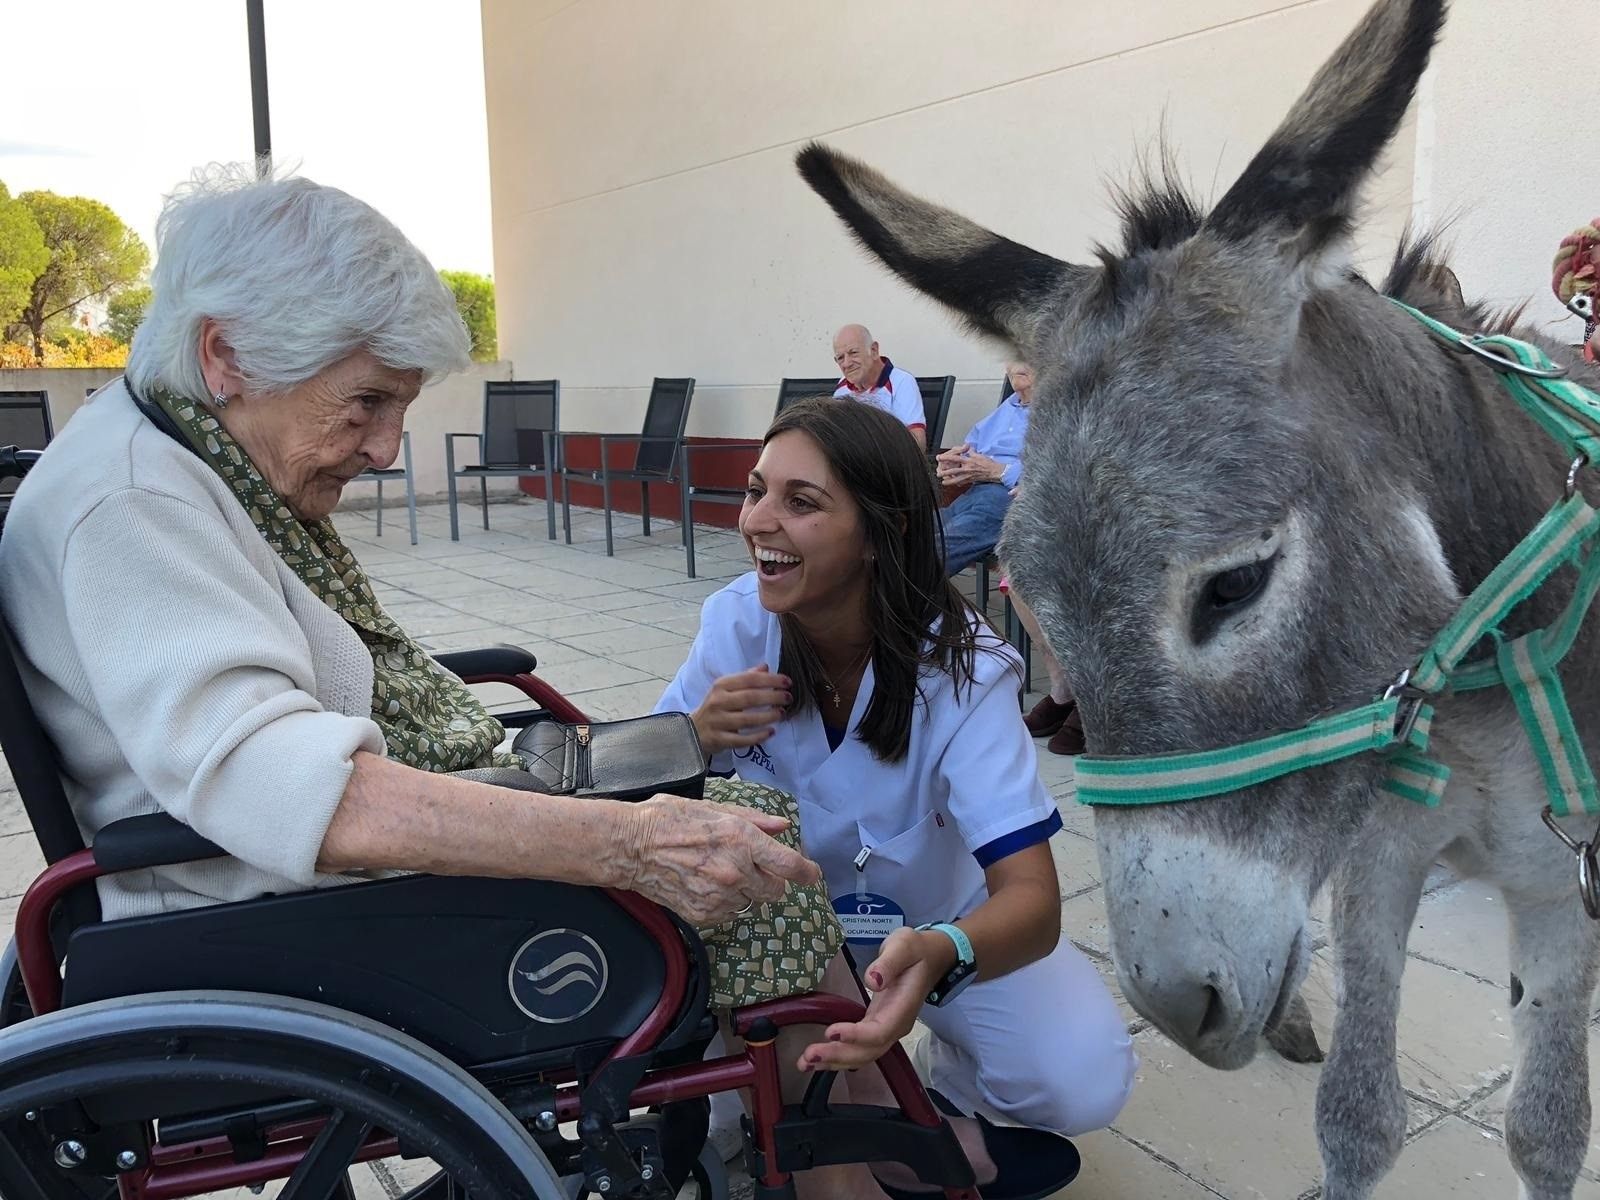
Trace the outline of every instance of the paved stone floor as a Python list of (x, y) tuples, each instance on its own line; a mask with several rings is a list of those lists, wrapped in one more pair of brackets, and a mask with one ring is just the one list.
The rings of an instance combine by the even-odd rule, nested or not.
[[(472, 509), (462, 509), (463, 540), (452, 543), (443, 506), (419, 510), (420, 545), (408, 546), (400, 512), (377, 538), (370, 511), (340, 515), (339, 526), (372, 576), (391, 615), (435, 651), (511, 641), (536, 651), (542, 674), (596, 718), (622, 717), (647, 712), (679, 665), (697, 627), (700, 601), (746, 567), (742, 547), (731, 532), (704, 530), (696, 540), (702, 579), (686, 580), (676, 524), (659, 524), (652, 539), (639, 536), (636, 518), (618, 518), (617, 556), (606, 558), (599, 514), (574, 513), (574, 545), (546, 541), (543, 504), (517, 502), (491, 505), (489, 532)], [(1498, 1127), (1508, 1090), (1511, 1057), (1504, 918), (1489, 888), (1439, 872), (1432, 880), (1411, 939), (1399, 1035), (1401, 1070), (1411, 1108), (1407, 1146), (1377, 1194), (1395, 1198), (1506, 1198), (1517, 1193)], [(1133, 1098), (1112, 1129), (1081, 1138), (1084, 1173), (1066, 1195), (1081, 1200), (1199, 1200), (1203, 1198), (1312, 1200), (1320, 1194), (1312, 1115), (1318, 1067), (1290, 1065), (1265, 1051), (1245, 1070), (1221, 1074), (1198, 1065), (1128, 1010), (1142, 1064)], [(1061, 804), (1067, 828), (1055, 839), (1066, 933), (1099, 965), (1114, 989), (1090, 813), (1073, 803), (1071, 761), (1041, 753), (1041, 776)], [(0, 777), (0, 917), (8, 921), (39, 860), (8, 773)], [(1307, 990), (1325, 1046), (1332, 1011), (1332, 972), (1321, 941)], [(1600, 1198), (1600, 1137), (1594, 1135), (1580, 1194)], [(398, 1196), (398, 1181), (382, 1173), (363, 1183), (362, 1194)], [(1597, 1019), (1590, 1043), (1591, 1070), (1600, 1073), (1600, 1024)]]

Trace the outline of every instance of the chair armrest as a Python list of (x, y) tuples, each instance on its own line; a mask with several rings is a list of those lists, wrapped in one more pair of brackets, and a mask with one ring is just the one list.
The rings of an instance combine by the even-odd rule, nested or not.
[(114, 872), (178, 864), (228, 856), (226, 852), (185, 824), (164, 812), (121, 819), (106, 826), (96, 834), (91, 850), (96, 864), (108, 872)]
[(536, 670), (537, 660), (534, 654), (519, 647), (503, 644), (466, 650), (442, 653), (433, 656), (435, 661), (467, 682), (487, 676), (505, 676), (531, 673)]
[(685, 443), (683, 447), (685, 454), (696, 454), (709, 451), (752, 450), (759, 450), (762, 444), (759, 440), (752, 439), (748, 441), (727, 442), (719, 443)]
[(466, 438), (481, 439), (483, 433), (479, 432), (449, 432), (445, 434), (447, 439)]
[(676, 443), (681, 439), (668, 435), (650, 435), (626, 433), (606, 434), (599, 435), (602, 445), (617, 442), (644, 443)]

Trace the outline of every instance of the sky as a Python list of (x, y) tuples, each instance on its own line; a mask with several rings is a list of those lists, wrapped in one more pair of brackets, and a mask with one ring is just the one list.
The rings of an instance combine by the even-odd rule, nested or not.
[[(245, 0), (75, 0), (71, 3), (5, 4), (6, 60), (0, 78), (0, 179), (13, 194), (38, 188), (105, 201), (154, 250), (154, 227), (163, 196), (207, 162), (251, 160), (253, 137)], [(436, 267), (492, 273), (488, 163), (478, 0), (264, 0), (273, 157), (305, 176), (347, 190), (382, 211), (416, 242)]]

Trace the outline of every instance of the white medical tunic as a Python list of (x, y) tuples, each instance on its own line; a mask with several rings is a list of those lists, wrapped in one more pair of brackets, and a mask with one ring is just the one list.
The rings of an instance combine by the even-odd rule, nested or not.
[[(873, 696), (873, 671), (869, 664), (848, 719), (847, 736), (833, 751), (817, 709), (783, 719), (765, 744), (716, 755), (710, 769), (776, 787), (798, 798), (804, 849), (822, 868), (831, 895), (870, 894), (894, 901), (910, 925), (961, 918), (987, 899), (984, 868), (1014, 852), (1047, 839), (1062, 825), (1056, 806), (1038, 779), (1035, 747), (1019, 716), (1016, 697), (1021, 663), (1011, 647), (983, 625), (972, 686), (957, 699), (954, 681), (946, 673), (929, 669), (921, 676), (924, 700), (915, 711), (906, 758), (897, 763), (880, 762), (854, 734)], [(656, 706), (656, 711), (693, 711), (708, 695), (715, 679), (766, 663), (777, 672), (781, 655), (779, 620), (760, 605), (754, 572), (735, 580), (705, 601), (700, 629), (686, 661)]]
[[(848, 734), (833, 751), (817, 710), (784, 718), (765, 744), (715, 756), (710, 768), (783, 789), (799, 801), (803, 847), (819, 863), (845, 922), (885, 897), (904, 912), (905, 925), (962, 918), (988, 899), (983, 868), (1060, 830), (1060, 814), (1038, 779), (1035, 748), (1017, 709), (1018, 659), (1010, 647), (983, 624), (973, 686), (958, 698), (950, 676), (933, 670), (922, 675), (923, 701), (914, 712), (907, 757), (897, 764), (881, 763), (854, 734), (873, 696), (870, 664), (848, 718)], [(1128, 1098), (1138, 1064), (1126, 1025), (1095, 966), (1065, 937), (1048, 956), (997, 979), (979, 979), (942, 1008), (924, 1006), (919, 1017), (930, 1032), (920, 1045), (919, 1073), (962, 1110), (1074, 1136), (1109, 1124)], [(655, 711), (694, 711), (718, 678), (765, 664), (776, 672), (781, 661), (780, 622), (760, 605), (755, 574), (743, 575), (706, 600), (696, 641)], [(876, 956), (875, 947), (855, 945), (852, 952), (862, 966)]]

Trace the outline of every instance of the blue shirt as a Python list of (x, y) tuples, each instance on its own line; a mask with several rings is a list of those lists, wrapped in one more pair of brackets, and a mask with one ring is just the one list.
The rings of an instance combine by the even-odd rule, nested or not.
[(1016, 393), (1012, 393), (991, 412), (975, 424), (967, 435), (965, 441), (975, 452), (994, 459), (1004, 465), (1004, 473), (1000, 482), (1008, 488), (1016, 486), (1020, 477), (1022, 448), (1028, 424), (1030, 407), (1021, 404)]

